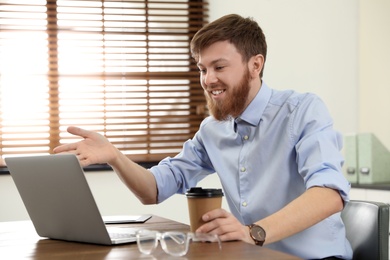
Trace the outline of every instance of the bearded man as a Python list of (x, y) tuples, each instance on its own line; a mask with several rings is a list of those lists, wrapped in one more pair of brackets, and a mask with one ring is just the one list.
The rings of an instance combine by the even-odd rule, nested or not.
[(219, 176), (230, 210), (216, 209), (203, 215), (204, 224), (196, 232), (217, 234), (222, 241), (240, 240), (260, 246), (264, 246), (308, 259), (352, 259), (352, 251), (345, 233), (345, 228), (339, 213), (348, 201), (350, 186), (341, 171), (343, 160), (341, 153), (342, 137), (333, 127), (333, 121), (324, 103), (316, 95), (308, 93), (301, 94), (291, 90), (279, 91), (270, 88), (262, 79), (267, 51), (267, 44), (262, 30), (254, 20), (233, 14), (219, 18), (198, 31), (191, 41), (191, 51), (200, 71), (200, 79), (211, 115), (202, 122), (198, 131), (192, 139), (184, 143), (182, 151), (176, 157), (164, 159), (156, 166), (146, 170), (129, 159), (100, 134), (75, 127), (68, 127), (69, 133), (83, 137), (82, 141), (57, 147), (55, 153), (75, 153), (83, 166), (98, 163), (108, 163), (143, 204), (159, 204), (174, 194), (184, 193), (208, 175), (215, 174)]

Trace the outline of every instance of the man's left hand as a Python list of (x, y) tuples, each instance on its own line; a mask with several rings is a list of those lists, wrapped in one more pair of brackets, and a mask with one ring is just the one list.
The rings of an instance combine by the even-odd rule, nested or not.
[(248, 243), (254, 244), (254, 242), (250, 236), (248, 227), (243, 225), (230, 213), (223, 209), (215, 209), (203, 215), (202, 218), (206, 223), (197, 229), (196, 232), (205, 233), (209, 233), (218, 235), (221, 241), (226, 241), (241, 240)]

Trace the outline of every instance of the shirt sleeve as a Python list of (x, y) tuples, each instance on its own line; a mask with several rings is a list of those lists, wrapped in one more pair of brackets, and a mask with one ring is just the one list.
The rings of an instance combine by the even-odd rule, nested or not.
[(153, 167), (150, 169), (156, 180), (158, 192), (158, 196), (157, 203), (160, 203), (176, 193), (183, 194), (190, 188), (196, 186), (198, 182), (210, 174), (214, 173), (214, 171), (206, 153), (200, 141), (201, 139), (199, 131), (193, 139), (189, 140), (184, 143), (182, 151), (176, 156), (172, 158), (170, 157), (163, 159), (158, 165)]
[(315, 186), (326, 187), (338, 190), (344, 202), (349, 201), (350, 184), (342, 174), (342, 167), (344, 159), (341, 153), (342, 143), (342, 135), (333, 129), (333, 121), (325, 105), (321, 99), (314, 95), (308, 94), (297, 108), (294, 114), (291, 127), (292, 131), (292, 135), (296, 142), (295, 149), (296, 147), (298, 170), (303, 178), (307, 189)]

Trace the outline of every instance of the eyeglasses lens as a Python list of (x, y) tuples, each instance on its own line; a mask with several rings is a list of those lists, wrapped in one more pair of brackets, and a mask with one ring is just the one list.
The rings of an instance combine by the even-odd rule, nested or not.
[(144, 253), (145, 254), (151, 254), (157, 247), (158, 243), (157, 232), (153, 231), (146, 230), (142, 230), (137, 233), (137, 244), (140, 252)]
[(174, 256), (181, 256), (185, 255), (188, 251), (189, 243), (188, 239), (187, 234), (179, 232), (167, 232), (162, 235), (161, 244), (163, 248), (164, 251)]
[(158, 241), (160, 241), (163, 250), (167, 253), (173, 256), (183, 256), (187, 254), (189, 248), (190, 240), (192, 240), (195, 242), (217, 242), (218, 248), (221, 249), (221, 243), (217, 235), (201, 234), (190, 233), (176, 232), (167, 232), (161, 233), (157, 231), (147, 230), (141, 230), (137, 232), (137, 244), (140, 252), (147, 254), (152, 254), (158, 245)]

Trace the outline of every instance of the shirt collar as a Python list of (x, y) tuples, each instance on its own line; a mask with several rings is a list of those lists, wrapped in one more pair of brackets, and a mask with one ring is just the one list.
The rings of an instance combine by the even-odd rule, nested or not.
[(272, 91), (266, 84), (267, 83), (263, 82), (261, 87), (254, 99), (251, 102), (241, 115), (235, 119), (237, 123), (242, 120), (254, 126), (255, 126), (259, 125), (260, 121), (260, 120), (269, 101), (271, 97)]

